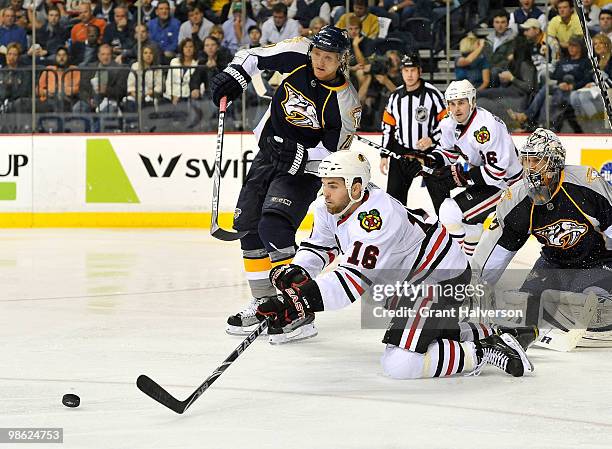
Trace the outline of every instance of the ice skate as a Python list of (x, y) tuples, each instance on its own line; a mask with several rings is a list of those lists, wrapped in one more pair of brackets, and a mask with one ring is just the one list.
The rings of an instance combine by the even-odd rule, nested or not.
[(256, 329), (260, 322), (256, 316), (257, 307), (269, 299), (270, 297), (266, 296), (261, 298), (253, 298), (249, 304), (242, 310), (236, 314), (229, 317), (227, 323), (226, 332), (231, 335), (245, 336), (248, 335)]
[(500, 336), (505, 333), (509, 333), (518, 341), (522, 348), (526, 351), (534, 342), (538, 338), (539, 334), (539, 328), (535, 325), (528, 326), (522, 327), (509, 327), (498, 325), (491, 325), (492, 328), (496, 335)]
[(477, 366), (471, 374), (478, 375), (484, 366), (486, 364), (494, 366), (515, 377), (520, 377), (527, 373), (533, 372), (533, 366), (529, 360), (524, 350), (516, 339), (508, 333), (505, 333), (500, 336), (496, 334), (476, 342), (477, 352), (477, 356), (480, 360)]
[(280, 327), (270, 326), (268, 329), (269, 343), (275, 345), (283, 344), (315, 337), (318, 333), (318, 332), (314, 324), (315, 315), (311, 313), (306, 315), (304, 319), (294, 321), (284, 327)]

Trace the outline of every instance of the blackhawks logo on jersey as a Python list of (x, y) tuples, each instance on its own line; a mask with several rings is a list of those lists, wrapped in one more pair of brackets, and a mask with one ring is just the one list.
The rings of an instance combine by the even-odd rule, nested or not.
[(368, 232), (381, 229), (382, 223), (382, 219), (378, 210), (373, 208), (370, 212), (363, 212), (359, 213), (358, 218), (360, 222), (361, 227)]
[(533, 234), (537, 237), (544, 240), (546, 245), (556, 247), (560, 249), (568, 249), (576, 245), (579, 241), (588, 231), (588, 226), (573, 220), (565, 219), (561, 219), (549, 225), (533, 230)]
[(489, 141), (491, 136), (489, 131), (486, 126), (482, 126), (480, 129), (474, 132), (474, 136), (477, 142), (481, 144), (483, 144)]

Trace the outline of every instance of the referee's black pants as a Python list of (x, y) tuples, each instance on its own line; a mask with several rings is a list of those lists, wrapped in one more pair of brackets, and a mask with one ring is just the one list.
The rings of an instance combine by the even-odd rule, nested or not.
[[(414, 177), (404, 177), (401, 172), (398, 160), (390, 157), (387, 185), (387, 193), (405, 205), (407, 204), (407, 198), (408, 192), (413, 181)], [(442, 186), (431, 176), (423, 176), (424, 180), (437, 216), (440, 206), (445, 199), (450, 197), (450, 190)]]

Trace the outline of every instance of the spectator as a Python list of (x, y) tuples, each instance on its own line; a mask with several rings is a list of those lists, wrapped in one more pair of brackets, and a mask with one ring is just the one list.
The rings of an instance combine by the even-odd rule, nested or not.
[(157, 5), (156, 10), (157, 17), (148, 23), (149, 32), (151, 39), (157, 43), (162, 52), (161, 62), (164, 63), (174, 57), (177, 49), (180, 24), (176, 18), (170, 16), (170, 3), (166, 0), (160, 0)]
[(479, 102), (480, 105), (503, 119), (506, 111), (508, 107), (520, 110), (524, 110), (527, 106), (529, 101), (534, 94), (538, 85), (538, 80), (537, 71), (532, 59), (531, 52), (532, 44), (523, 36), (516, 38), (511, 60), (507, 70), (499, 73), (499, 87), (490, 88), (482, 91), (478, 94), (479, 98), (492, 100), (490, 105)]
[(75, 70), (76, 66), (69, 64), (69, 56), (67, 48), (61, 47), (56, 50), (55, 57), (55, 65), (48, 65), (40, 75), (38, 89), (38, 95), (40, 103), (38, 108), (40, 112), (67, 112), (72, 110), (72, 106), (78, 99), (80, 79), (80, 70)]
[(47, 15), (47, 19), (43, 26), (37, 31), (36, 39), (43, 49), (47, 50), (47, 59), (55, 58), (55, 54), (59, 48), (65, 46), (69, 37), (69, 32), (65, 25), (60, 22), (61, 16), (58, 8), (53, 7), (48, 10)]
[(200, 93), (199, 89), (191, 89), (190, 84), (191, 76), (195, 73), (198, 63), (195, 57), (195, 44), (191, 38), (188, 38), (179, 43), (178, 56), (171, 60), (170, 65), (166, 79), (166, 84), (164, 93), (164, 97), (175, 105), (181, 102), (186, 102), (192, 98), (195, 99), (200, 97)]
[(199, 54), (202, 48), (203, 42), (214, 24), (209, 20), (204, 18), (204, 14), (202, 8), (196, 5), (190, 9), (188, 13), (188, 20), (183, 23), (180, 27), (178, 41), (181, 42), (187, 38), (192, 38), (196, 46), (196, 54)]
[[(360, 19), (362, 23), (362, 33), (367, 37), (371, 39), (377, 38), (379, 33), (379, 25), (377, 16), (368, 12), (368, 7), (367, 0), (354, 0), (353, 5), (353, 12), (352, 14)], [(336, 25), (339, 28), (346, 29), (347, 18), (351, 16), (351, 13), (345, 13), (340, 18)]]
[[(63, 26), (67, 24), (67, 14), (63, 0), (24, 0), (24, 7), (27, 11), (28, 23), (32, 24), (36, 27), (37, 31), (44, 26), (48, 19), (49, 10), (54, 9), (58, 10), (61, 18), (65, 18), (62, 22)], [(35, 3), (36, 5), (35, 10), (32, 9)]]
[(459, 48), (461, 56), (457, 60), (455, 74), (457, 80), (461, 80), (466, 79), (470, 81), (472, 85), (476, 86), (477, 90), (481, 91), (489, 87), (490, 79), (490, 65), (483, 52), (485, 45), (485, 41), (476, 37), (473, 33), (470, 33), (460, 41)]
[(73, 44), (76, 42), (83, 42), (88, 39), (88, 25), (95, 25), (99, 30), (99, 35), (102, 36), (106, 26), (106, 22), (105, 20), (93, 17), (91, 3), (88, 1), (84, 1), (78, 4), (79, 19), (79, 23), (74, 25), (71, 31), (71, 39)]
[(276, 3), (272, 9), (272, 16), (263, 23), (262, 28), (261, 45), (275, 44), (283, 40), (296, 37), (300, 35), (300, 25), (298, 21), (287, 17), (287, 6), (283, 3)]
[(184, 0), (179, 2), (174, 10), (173, 16), (181, 23), (183, 23), (189, 19), (189, 13), (193, 8), (197, 6), (201, 10), (204, 15), (205, 9), (204, 2), (199, 0)]
[(25, 29), (15, 24), (15, 11), (11, 8), (5, 8), (2, 12), (2, 26), (0, 26), (0, 45), (8, 47), (9, 44), (14, 43), (19, 44), (18, 52), (21, 53), (21, 49), (27, 48), (27, 38)]
[[(19, 61), (21, 50), (19, 43), (14, 42), (7, 45), (6, 62), (6, 66), (0, 69), (0, 111), (5, 112), (10, 114), (8, 121), (14, 120), (18, 120), (17, 116), (11, 115), (15, 113), (20, 114), (28, 114), (31, 110), (31, 71), (26, 68), (19, 67)], [(20, 126), (15, 122), (10, 124), (16, 127)]]
[(488, 24), (491, 18), (489, 14), (490, 12), (498, 10), (504, 7), (504, 3), (503, 0), (477, 0), (478, 18), (478, 22), (482, 24)]
[(108, 24), (113, 23), (114, 19), (113, 11), (116, 6), (114, 0), (101, 0), (96, 6), (93, 11), (93, 16), (97, 18), (103, 19)]
[(311, 20), (316, 17), (320, 17), (328, 23), (331, 23), (331, 10), (330, 3), (324, 0), (294, 0), (294, 4), (296, 8), (294, 19), (298, 21), (303, 28), (307, 28), (309, 25)]
[(232, 15), (224, 22), (223, 27), (224, 39), (221, 44), (230, 50), (231, 54), (235, 54), (239, 47), (248, 45), (249, 41), (247, 29), (256, 24), (254, 20), (247, 17), (245, 23), (242, 22), (242, 6), (240, 2), (236, 1), (232, 4)]
[(259, 27), (257, 26), (251, 26), (248, 30), (249, 37), (250, 41), (249, 44), (249, 48), (253, 48), (260, 47), (261, 45), (261, 39), (262, 33)]
[(97, 61), (99, 44), (99, 28), (92, 24), (87, 26), (88, 38), (83, 42), (74, 42), (71, 48), (71, 58), (72, 62), (80, 66), (89, 66)]
[[(231, 8), (233, 3), (228, 2), (224, 5), (222, 10), (221, 15), (218, 19), (218, 24), (222, 24), (229, 18)], [(250, 0), (245, 0), (246, 8), (246, 17), (250, 18), (254, 20), (253, 9)], [(242, 0), (234, 0), (237, 1), (242, 4)], [(282, 0), (286, 1), (291, 2), (291, 0)], [(275, 0), (280, 2), (281, 0)]]
[(102, 44), (98, 50), (98, 62), (89, 66), (89, 70), (82, 70), (79, 87), (80, 93), (80, 100), (73, 106), (73, 112), (78, 113), (94, 112), (108, 113), (118, 111), (118, 104), (126, 94), (126, 86), (128, 71), (122, 68), (113, 61), (112, 54), (112, 48), (107, 44)]
[(155, 54), (153, 59), (159, 64), (161, 52), (159, 47), (156, 42), (152, 41), (149, 36), (148, 27), (144, 24), (134, 26), (134, 39), (131, 47), (127, 49), (120, 55), (116, 57), (115, 61), (119, 64), (127, 64), (131, 65), (137, 59), (138, 51), (138, 42), (140, 42), (141, 47), (148, 46), (152, 48)]
[(586, 21), (587, 28), (591, 31), (597, 27), (599, 20), (599, 16), (601, 9), (596, 5), (595, 5), (593, 0), (582, 0), (584, 8), (584, 13)]
[(328, 25), (326, 21), (320, 17), (314, 17), (310, 22), (308, 28), (302, 28), (301, 35), (310, 37), (313, 36), (320, 31), (322, 27)]
[(113, 13), (114, 18), (113, 22), (107, 25), (102, 41), (103, 43), (111, 45), (114, 57), (123, 54), (124, 51), (130, 48), (134, 45), (134, 31), (132, 23), (128, 19), (128, 11), (126, 7), (120, 6), (116, 6)]
[(220, 25), (214, 25), (211, 29), (209, 35), (215, 37), (219, 42), (223, 42), (224, 40), (224, 31), (222, 26)]
[[(574, 112), (569, 103), (570, 93), (585, 86), (592, 81), (593, 74), (589, 60), (584, 56), (583, 41), (582, 36), (572, 36), (568, 41), (568, 55), (560, 60), (551, 76), (558, 84), (550, 90), (552, 95), (550, 109), (553, 129), (558, 133), (564, 120), (568, 120), (574, 132), (581, 132), (581, 128), (575, 119)], [(544, 104), (548, 86), (543, 86), (531, 102), (525, 113), (519, 113), (512, 111), (508, 111), (511, 117), (530, 129), (535, 128), (538, 123), (543, 123), (545, 111)]]
[(606, 35), (612, 40), (612, 9), (603, 9), (599, 15), (599, 25), (596, 27), (594, 27), (594, 30), (599, 33), (602, 33)]
[(152, 4), (152, 0), (138, 0), (142, 3), (141, 12), (141, 18), (143, 23), (148, 25), (150, 21), (156, 18), (156, 14), (154, 6)]
[(153, 46), (145, 44), (141, 48), (141, 54), (140, 63), (137, 61), (132, 64), (130, 72), (127, 79), (127, 96), (123, 104), (123, 110), (126, 112), (137, 112), (137, 103), (139, 98), (143, 108), (153, 106), (162, 95), (163, 89), (163, 73), (162, 69), (152, 69), (160, 63), (158, 63), (156, 50)]
[(558, 42), (556, 39), (546, 35), (541, 29), (541, 25), (537, 19), (530, 18), (519, 26), (524, 30), (524, 36), (531, 45), (531, 50), (532, 60), (537, 71), (539, 82), (542, 83), (545, 79), (545, 74), (547, 67), (547, 59), (549, 72), (553, 71), (560, 56)]
[(548, 23), (546, 16), (542, 10), (535, 6), (534, 7), (535, 0), (519, 0), (521, 6), (515, 10), (510, 16), (509, 25), (514, 32), (518, 34), (519, 30), (519, 26), (526, 22), (529, 19), (534, 19), (538, 20), (541, 30), (545, 30)]
[(374, 48), (373, 41), (365, 36), (361, 31), (362, 22), (357, 16), (350, 16), (347, 22), (347, 29), (349, 37), (351, 40), (351, 49), (349, 55), (349, 60), (348, 64), (349, 70), (353, 78), (357, 80), (358, 91), (360, 103), (365, 101), (370, 84), (372, 80), (372, 76), (366, 67), (367, 63), (367, 58), (374, 53)]
[(507, 71), (514, 48), (515, 33), (509, 26), (509, 14), (503, 9), (493, 12), (493, 22), (494, 34), (491, 51), (485, 51), (485, 56), (489, 62), (491, 70), (491, 85), (495, 87), (499, 86), (499, 81), (498, 74), (504, 71)]
[(30, 29), (28, 18), (27, 10), (23, 6), (23, 0), (10, 0), (9, 4), (9, 8), (13, 9), (15, 13), (15, 24), (20, 27), (27, 30)]
[(570, 37), (574, 35), (582, 35), (583, 33), (578, 17), (574, 10), (573, 4), (571, 0), (559, 0), (557, 4), (559, 15), (553, 18), (549, 23), (547, 31), (548, 35), (557, 39), (562, 49), (562, 51), (568, 48)]
[(558, 10), (558, 1), (560, 0), (550, 0), (548, 16), (548, 24), (555, 17), (559, 15)]
[[(577, 114), (588, 117), (592, 117), (597, 114), (604, 112), (603, 103), (601, 97), (601, 92), (599, 86), (594, 82), (586, 85), (585, 88), (579, 89), (570, 93), (570, 102)], [(611, 58), (612, 46), (612, 41), (604, 34), (600, 33), (593, 37), (593, 47), (598, 67), (604, 83), (605, 88), (609, 89), (612, 88), (612, 62)]]

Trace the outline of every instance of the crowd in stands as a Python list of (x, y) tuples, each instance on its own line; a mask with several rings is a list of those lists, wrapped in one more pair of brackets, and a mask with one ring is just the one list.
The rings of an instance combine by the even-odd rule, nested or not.
[[(465, 35), (454, 49), (459, 51), (454, 61), (455, 79), (469, 79), (478, 90), (479, 103), (520, 129), (529, 130), (546, 120), (547, 111), (553, 111), (551, 122), (558, 131), (566, 121), (575, 133), (582, 130), (575, 116), (594, 115), (602, 111), (579, 20), (571, 0), (553, 0), (548, 15), (531, 0), (519, 0), (519, 4), (506, 4), (501, 0), (351, 0), (348, 12), (344, 0), (251, 0), (244, 3), (232, 0), (11, 0), (0, 0), (0, 114), (30, 115), (34, 106), (37, 113), (92, 114), (125, 115), (143, 113), (162, 118), (161, 124), (144, 130), (214, 130), (214, 112), (209, 93), (210, 78), (227, 66), (238, 49), (270, 45), (289, 38), (312, 35), (329, 23), (347, 29), (351, 42), (349, 73), (363, 106), (362, 130), (379, 130), (381, 113), (388, 97), (402, 82), (400, 61), (403, 54), (413, 49), (412, 27), (417, 18), (423, 18), (436, 36), (443, 38), (446, 5), (457, 9), (472, 2), (470, 28), (465, 20), (459, 24)], [(593, 40), (593, 49), (606, 82), (611, 85), (612, 0), (583, 0), (588, 28)], [(240, 117), (240, 101), (235, 105), (233, 118), (250, 129), (265, 109), (265, 101), (250, 87), (246, 95), (248, 117)], [(31, 131), (29, 119), (18, 124), (2, 119), (4, 132), (10, 124), (16, 130)], [(272, 90), (278, 81), (274, 74), (264, 74), (263, 82)], [(32, 64), (36, 64), (34, 90), (32, 84)], [(553, 106), (548, 110), (546, 97)]]

